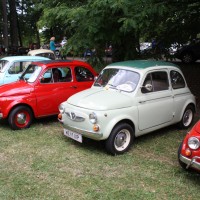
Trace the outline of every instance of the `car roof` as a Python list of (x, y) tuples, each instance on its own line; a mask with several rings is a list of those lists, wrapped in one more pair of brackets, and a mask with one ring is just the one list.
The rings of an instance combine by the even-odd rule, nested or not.
[(79, 65), (83, 64), (86, 65), (90, 65), (86, 62), (77, 60), (40, 60), (42, 61), (37, 61), (33, 63), (38, 64), (39, 63), (45, 65), (57, 64), (61, 63), (59, 64), (63, 63), (61, 64), (66, 63), (64, 64), (68, 63), (72, 63), (71, 64), (73, 63)]
[(108, 65), (107, 67), (113, 67), (111, 66), (120, 67), (129, 67), (139, 69), (146, 69), (152, 67), (169, 67), (167, 66), (172, 67), (180, 68), (179, 67), (179, 66), (173, 63), (163, 61), (147, 60), (128, 60), (130, 61), (125, 61), (113, 63)]
[(28, 54), (35, 55), (35, 54), (46, 53), (53, 53), (53, 54), (55, 53), (51, 50), (47, 49), (34, 49), (36, 50), (32, 50), (28, 52)]
[(27, 56), (12, 56), (4, 57), (0, 60), (7, 60), (12, 62), (13, 61), (31, 61), (46, 60), (51, 60), (49, 58), (38, 56), (29, 56), (25, 55)]

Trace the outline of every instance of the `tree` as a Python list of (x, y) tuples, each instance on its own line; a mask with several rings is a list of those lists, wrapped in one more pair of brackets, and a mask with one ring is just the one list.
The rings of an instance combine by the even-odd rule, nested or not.
[(8, 48), (8, 24), (7, 15), (7, 11), (6, 0), (2, 0), (1, 9), (2, 7), (2, 15), (3, 23), (2, 21), (3, 29), (3, 44), (5, 48)]
[(11, 44), (14, 46), (18, 46), (19, 37), (18, 36), (18, 18), (16, 10), (16, 2), (12, 0), (8, 0), (10, 8), (10, 28)]

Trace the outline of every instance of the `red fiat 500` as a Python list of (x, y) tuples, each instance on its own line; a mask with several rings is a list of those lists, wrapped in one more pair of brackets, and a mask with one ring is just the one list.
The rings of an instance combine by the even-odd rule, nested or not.
[(55, 115), (59, 113), (58, 107), (61, 102), (65, 101), (72, 95), (78, 92), (88, 88), (93, 84), (94, 78), (97, 74), (91, 66), (85, 62), (78, 61), (72, 60), (74, 61), (47, 61), (35, 62), (29, 66), (21, 76), (19, 81), (1, 86), (0, 87), (0, 119), (7, 119), (11, 128), (15, 130), (17, 129), (28, 128), (31, 124), (34, 117), (37, 118), (53, 115)]
[(178, 152), (178, 156), (179, 162), (182, 168), (186, 169), (190, 169), (191, 168), (199, 171), (200, 173), (200, 121), (198, 121), (186, 136), (180, 146)]

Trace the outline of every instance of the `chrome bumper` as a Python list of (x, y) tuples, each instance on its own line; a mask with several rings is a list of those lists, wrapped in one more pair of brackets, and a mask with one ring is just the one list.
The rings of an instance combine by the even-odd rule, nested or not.
[(82, 136), (96, 140), (101, 140), (102, 136), (103, 138), (103, 133), (94, 132), (92, 131), (84, 130), (74, 127), (72, 127), (66, 124), (64, 124), (62, 120), (58, 119), (60, 123), (61, 123), (63, 127), (71, 131), (81, 134)]
[(190, 159), (184, 156), (180, 155), (180, 160), (188, 166), (185, 168), (189, 169), (187, 168), (191, 167), (195, 169), (200, 170), (200, 163), (196, 161), (196, 159), (200, 159), (200, 157), (198, 156), (192, 157), (194, 158)]

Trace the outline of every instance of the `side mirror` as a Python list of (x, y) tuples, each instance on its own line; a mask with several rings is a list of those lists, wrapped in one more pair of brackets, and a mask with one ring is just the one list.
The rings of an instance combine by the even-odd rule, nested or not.
[(150, 84), (146, 84), (146, 85), (141, 87), (143, 93), (150, 92), (152, 92), (153, 86)]
[(147, 91), (150, 92), (151, 92), (153, 88), (151, 84), (147, 84), (144, 86)]

